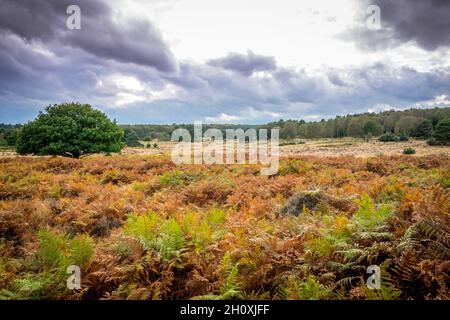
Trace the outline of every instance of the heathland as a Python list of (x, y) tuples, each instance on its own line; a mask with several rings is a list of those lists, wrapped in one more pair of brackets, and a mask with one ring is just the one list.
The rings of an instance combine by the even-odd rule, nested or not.
[[(258, 165), (175, 165), (168, 154), (170, 143), (150, 148), (128, 148), (120, 155), (107, 156), (95, 155), (81, 159), (54, 157), (19, 157), (11, 152), (0, 159), (0, 298), (5, 299), (288, 299), (449, 299), (450, 271), (450, 170), (449, 147), (429, 146), (422, 141), (384, 143), (360, 139), (301, 140), (281, 146), (280, 172), (271, 176), (260, 176)], [(367, 266), (378, 265), (381, 271), (381, 286), (378, 291), (367, 288)], [(80, 266), (81, 288), (74, 291), (66, 287), (69, 265)], [(417, 152), (412, 155), (402, 153), (409, 147)]]

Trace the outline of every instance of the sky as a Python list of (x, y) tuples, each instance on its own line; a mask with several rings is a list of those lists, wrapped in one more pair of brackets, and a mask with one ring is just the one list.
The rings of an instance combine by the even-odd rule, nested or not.
[[(396, 109), (444, 107), (450, 104), (450, 0), (199, 0), (0, 0), (0, 123), (23, 123), (31, 120), (48, 105), (63, 102), (89, 103), (120, 123), (142, 124), (190, 123), (194, 122), (256, 124), (286, 119), (318, 120), (340, 115)], [(69, 29), (67, 9), (72, 4), (80, 7), (80, 29)], [(374, 7), (379, 8), (379, 24), (373, 24), (377, 17)]]

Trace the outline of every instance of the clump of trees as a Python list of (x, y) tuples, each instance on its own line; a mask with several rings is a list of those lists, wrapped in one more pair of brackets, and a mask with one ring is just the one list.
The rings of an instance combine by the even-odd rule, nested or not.
[(144, 146), (140, 143), (139, 138), (135, 131), (132, 130), (128, 128), (125, 128), (124, 133), (123, 141), (127, 146), (132, 147), (141, 147)]
[(433, 133), (432, 138), (427, 142), (431, 145), (450, 145), (450, 117), (442, 120), (437, 124)]
[(0, 147), (14, 147), (16, 143), (17, 139), (18, 132), (20, 128), (20, 125), (18, 125), (2, 124), (4, 123), (0, 124)]
[(110, 121), (105, 114), (98, 110), (94, 109), (89, 104), (71, 103), (63, 103), (63, 104), (48, 106), (44, 112), (40, 112), (36, 119), (23, 126), (18, 133), (16, 149), (19, 154), (52, 155), (57, 155), (75, 158), (79, 158), (90, 154), (99, 153), (104, 153), (109, 154), (115, 152), (119, 152), (124, 146), (122, 140), (124, 133), (122, 129), (117, 125), (115, 121)]
[(399, 136), (398, 136), (393, 133), (389, 132), (389, 133), (382, 134), (379, 138), (380, 141), (385, 142), (396, 142), (400, 141), (400, 140)]
[(433, 133), (433, 126), (432, 121), (428, 119), (424, 119), (417, 124), (412, 133), (412, 135), (416, 138), (427, 139), (431, 137)]
[(270, 123), (264, 127), (271, 128), (280, 127), (280, 138), (284, 139), (297, 138), (335, 138), (346, 137), (365, 138), (387, 134), (391, 134), (383, 138), (387, 141), (405, 141), (410, 137), (414, 137), (420, 139), (428, 139), (432, 136), (433, 132), (439, 121), (450, 116), (450, 108), (435, 108), (431, 109), (412, 109), (401, 111), (387, 111), (379, 113), (367, 113), (354, 115), (338, 116), (333, 119), (310, 122), (306, 122), (302, 120), (282, 120)]
[[(364, 138), (377, 137), (386, 133), (391, 133), (397, 136), (399, 141), (405, 141), (412, 137), (420, 139), (429, 139), (432, 135), (434, 128), (440, 121), (446, 117), (450, 117), (450, 108), (436, 108), (432, 109), (412, 109), (401, 111), (387, 111), (379, 113), (367, 113), (354, 115), (338, 116), (333, 119), (308, 122), (301, 120), (281, 120), (262, 125), (203, 124), (203, 130), (214, 128), (221, 130), (225, 136), (225, 129), (268, 129), (270, 134), (270, 129), (275, 128), (280, 128), (280, 139), (310, 138), (332, 138), (349, 137)], [(169, 125), (125, 125), (121, 126), (125, 131), (130, 130), (136, 133), (138, 140), (149, 142), (154, 140), (163, 141), (169, 141), (172, 133), (175, 129), (180, 128), (187, 129), (193, 137), (193, 124), (171, 124)]]

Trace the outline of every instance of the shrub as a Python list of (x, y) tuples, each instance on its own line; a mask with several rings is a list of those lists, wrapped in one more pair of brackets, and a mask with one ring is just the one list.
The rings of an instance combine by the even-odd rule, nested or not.
[(84, 105), (75, 103), (48, 106), (45, 110), (45, 112), (41, 112), (35, 120), (23, 126), (18, 135), (17, 150), (18, 154), (58, 155), (76, 158), (95, 153), (106, 153), (119, 152), (123, 147), (121, 140), (123, 136), (123, 131), (116, 124), (108, 119), (105, 114), (98, 110), (93, 109), (90, 105)]
[(416, 152), (414, 148), (412, 148), (408, 147), (410, 148), (406, 148), (403, 150), (403, 154), (409, 155), (417, 153)]
[(400, 140), (400, 138), (396, 135), (392, 133), (384, 133), (386, 134), (382, 134), (379, 138), (379, 141), (384, 142), (396, 142)]
[(409, 140), (409, 136), (403, 133), (401, 133), (398, 137), (401, 142), (407, 141)]
[(391, 210), (386, 206), (382, 206), (377, 209), (374, 204), (371, 198), (367, 195), (363, 195), (361, 200), (357, 201), (359, 208), (357, 212), (353, 217), (353, 219), (359, 229), (364, 230), (369, 230), (383, 223), (385, 219), (391, 215)]

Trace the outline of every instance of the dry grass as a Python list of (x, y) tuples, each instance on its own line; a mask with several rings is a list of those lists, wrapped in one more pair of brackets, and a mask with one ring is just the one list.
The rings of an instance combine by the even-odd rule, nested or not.
[(414, 148), (416, 151), (416, 156), (421, 156), (437, 154), (445, 154), (450, 155), (450, 147), (442, 146), (428, 146), (425, 141), (419, 140), (412, 140), (404, 142), (383, 142), (373, 139), (368, 142), (361, 139), (345, 138), (341, 139), (329, 139), (305, 140), (305, 144), (281, 147), (282, 154), (289, 156), (304, 155), (327, 156), (346, 156), (367, 157), (383, 155), (391, 156), (401, 154), (405, 148)]

